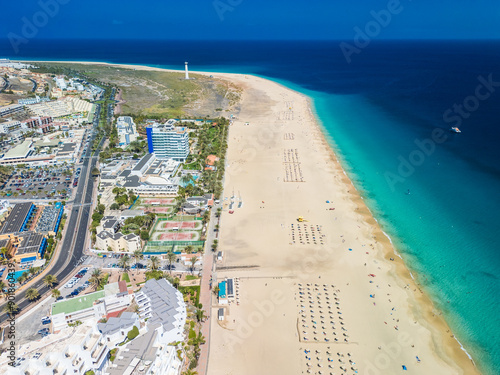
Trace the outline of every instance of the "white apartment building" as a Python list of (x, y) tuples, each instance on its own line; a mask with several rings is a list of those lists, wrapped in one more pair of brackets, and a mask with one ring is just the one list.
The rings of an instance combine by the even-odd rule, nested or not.
[(95, 248), (102, 250), (106, 250), (110, 247), (113, 252), (122, 252), (133, 253), (134, 251), (141, 250), (142, 246), (140, 238), (136, 235), (132, 233), (125, 235), (121, 233), (114, 233), (111, 231), (102, 231), (96, 235), (96, 239)]
[(77, 113), (82, 113), (86, 112), (87, 114), (86, 118), (76, 119), (80, 123), (89, 121), (90, 114), (94, 112), (94, 105), (88, 102), (72, 96), (70, 96), (54, 101), (44, 102), (27, 106), (29, 110), (33, 115), (43, 117), (50, 117), (55, 118), (67, 116)]
[(21, 125), (21, 122), (19, 121), (6, 121), (8, 122), (0, 123), (0, 133), (2, 133), (7, 134), (19, 129), (20, 129)]
[(186, 305), (182, 293), (172, 286), (167, 280), (163, 279), (157, 280), (151, 279), (146, 282), (141, 290), (135, 294), (135, 300), (139, 308), (139, 314), (142, 319), (147, 319), (148, 325), (159, 325), (158, 331), (160, 335), (159, 341), (165, 344), (184, 340), (183, 333), (187, 315), (186, 310)]
[(132, 142), (136, 140), (138, 136), (136, 125), (131, 117), (127, 116), (120, 116), (117, 120), (116, 124), (119, 140), (119, 146), (124, 148)]
[(4, 352), (0, 358), (0, 374), (13, 375), (23, 375), (27, 374), (34, 375), (73, 374), (84, 374), (88, 371), (93, 371), (97, 375), (101, 375), (108, 362), (109, 347), (104, 337), (95, 327), (95, 322), (89, 322), (73, 328), (67, 328), (57, 333), (49, 335), (39, 340), (30, 342), (21, 346), (17, 352), (16, 367), (9, 366), (10, 359), (7, 358), (8, 352)]

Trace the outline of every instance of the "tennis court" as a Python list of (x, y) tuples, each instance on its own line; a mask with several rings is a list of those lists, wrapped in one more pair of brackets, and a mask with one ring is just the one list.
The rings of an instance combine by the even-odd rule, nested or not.
[(164, 205), (168, 205), (172, 203), (173, 201), (173, 199), (144, 199), (143, 203), (146, 204), (151, 204)]
[(161, 233), (156, 240), (163, 241), (180, 241), (193, 240), (197, 240), (199, 236), (199, 234), (195, 232), (170, 232), (166, 233)]
[(154, 207), (148, 207), (144, 209), (148, 212), (161, 213), (167, 213), (172, 209), (169, 207), (158, 207), (152, 206)]
[(171, 229), (175, 228), (180, 229), (194, 229), (197, 227), (197, 223), (201, 229), (201, 223), (199, 223), (195, 221), (187, 221), (183, 222), (173, 221), (168, 221), (161, 223), (160, 227), (162, 228), (160, 229)]

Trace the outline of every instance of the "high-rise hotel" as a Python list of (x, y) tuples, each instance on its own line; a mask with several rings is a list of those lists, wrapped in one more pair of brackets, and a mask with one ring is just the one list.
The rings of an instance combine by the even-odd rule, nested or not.
[(175, 127), (176, 120), (171, 119), (164, 124), (160, 124), (156, 123), (146, 127), (149, 153), (154, 153), (158, 159), (166, 159), (170, 158), (176, 161), (184, 162), (189, 154), (189, 136), (185, 127)]

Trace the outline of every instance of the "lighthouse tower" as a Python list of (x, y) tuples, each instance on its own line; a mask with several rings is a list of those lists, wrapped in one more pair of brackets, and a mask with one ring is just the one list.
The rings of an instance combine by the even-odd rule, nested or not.
[(189, 75), (188, 66), (188, 62), (185, 62), (185, 79), (188, 80), (189, 80)]

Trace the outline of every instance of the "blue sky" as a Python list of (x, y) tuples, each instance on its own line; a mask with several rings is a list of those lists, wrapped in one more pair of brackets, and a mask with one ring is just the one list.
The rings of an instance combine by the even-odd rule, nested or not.
[(38, 16), (43, 23), (43, 8), (40, 3), (58, 3), (59, 7), (43, 26), (38, 28), (37, 38), (184, 39), (353, 39), (356, 27), (363, 30), (374, 20), (373, 13), (386, 13), (391, 3), (396, 12), (391, 14), (389, 22), (377, 31), (378, 39), (451, 39), (500, 38), (500, 0), (392, 0), (388, 1), (366, 0), (179, 0), (32, 0), (6, 1), (1, 5), (3, 15), (0, 30), (3, 38), (7, 38), (9, 33), (21, 35), (25, 20), (32, 21)]

